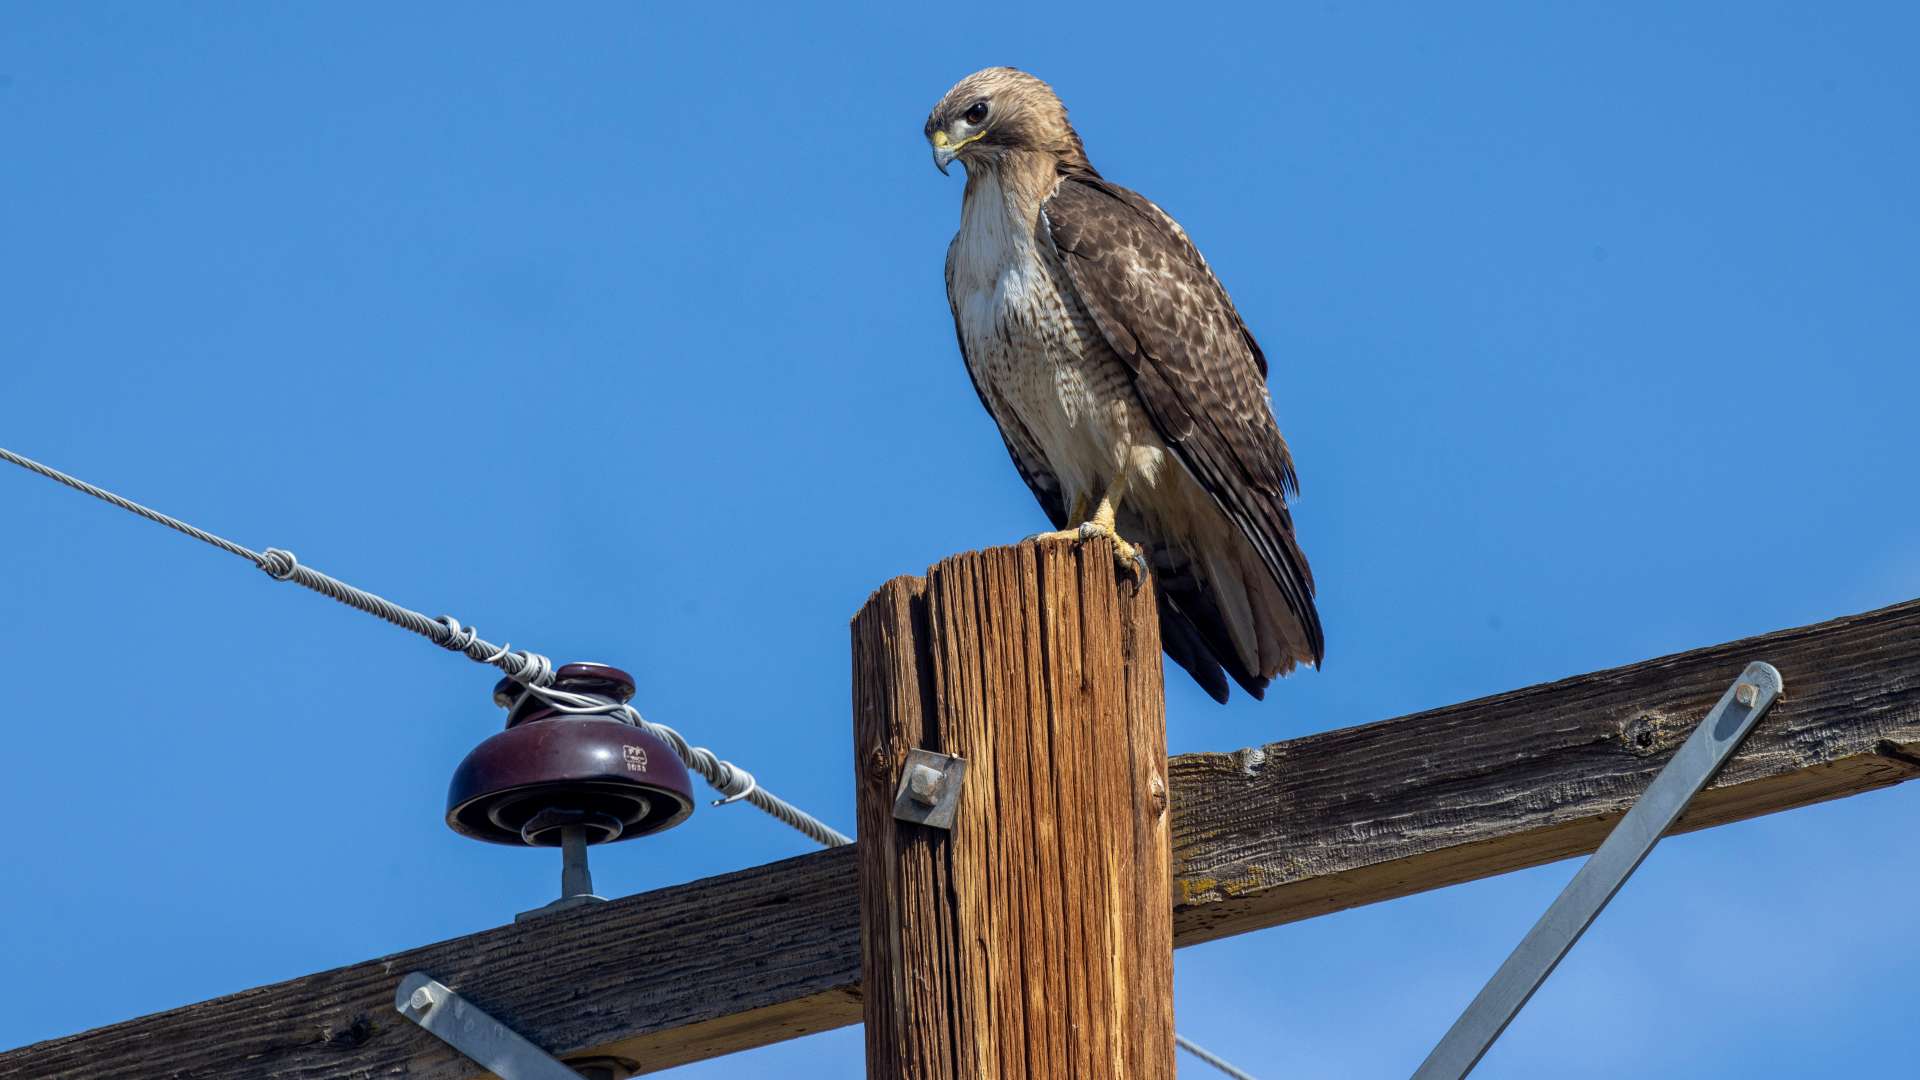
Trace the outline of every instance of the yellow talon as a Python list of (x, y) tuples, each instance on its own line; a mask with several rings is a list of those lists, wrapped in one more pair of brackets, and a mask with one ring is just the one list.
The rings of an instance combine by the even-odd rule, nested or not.
[(1030, 538), (1036, 541), (1058, 539), (1078, 542), (1097, 537), (1105, 537), (1113, 544), (1116, 560), (1131, 574), (1146, 567), (1143, 550), (1117, 534), (1110, 524), (1095, 519), (1069, 529), (1040, 533)]
[(1118, 499), (1125, 486), (1124, 475), (1111, 486), (1106, 496), (1102, 498), (1090, 519), (1085, 518), (1087, 496), (1084, 491), (1076, 495), (1069, 520), (1082, 522), (1076, 527), (1034, 535), (1033, 540), (1060, 539), (1079, 541), (1099, 536), (1108, 538), (1114, 546), (1116, 558), (1130, 575), (1146, 572), (1146, 564), (1143, 550), (1120, 536), (1115, 529)]

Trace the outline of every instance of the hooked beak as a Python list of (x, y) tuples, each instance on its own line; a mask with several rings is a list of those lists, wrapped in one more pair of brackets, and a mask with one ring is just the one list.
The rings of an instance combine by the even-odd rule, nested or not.
[(985, 132), (979, 132), (956, 143), (943, 129), (934, 132), (930, 139), (934, 163), (942, 174), (947, 174), (949, 165), (958, 157), (961, 150), (967, 145), (979, 139)]

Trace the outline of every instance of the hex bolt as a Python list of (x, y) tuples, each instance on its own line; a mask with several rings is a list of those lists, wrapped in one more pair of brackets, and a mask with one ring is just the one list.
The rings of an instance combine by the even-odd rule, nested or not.
[(908, 785), (909, 792), (914, 801), (929, 807), (937, 804), (945, 786), (945, 773), (924, 764), (915, 764), (909, 772)]
[(1735, 701), (1743, 707), (1752, 707), (1757, 700), (1758, 688), (1751, 683), (1741, 682), (1735, 687)]
[(422, 986), (415, 989), (410, 996), (408, 1004), (413, 1011), (424, 1011), (432, 1005), (434, 1000), (431, 990), (427, 987)]

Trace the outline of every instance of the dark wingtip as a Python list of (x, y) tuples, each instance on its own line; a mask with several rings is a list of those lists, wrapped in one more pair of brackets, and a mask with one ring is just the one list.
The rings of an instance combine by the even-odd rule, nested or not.
[(1224, 705), (1230, 700), (1230, 687), (1226, 671), (1205, 652), (1191, 658), (1168, 653), (1214, 701)]
[[(1234, 679), (1248, 695), (1257, 700), (1264, 700), (1265, 691), (1271, 682), (1270, 678), (1251, 676), (1242, 678), (1238, 673), (1234, 673)], [(1225, 697), (1219, 699), (1224, 703)]]
[(1230, 701), (1230, 687), (1221, 669), (1216, 666), (1211, 673), (1212, 679), (1203, 678), (1197, 673), (1193, 673), (1196, 680), (1212, 699), (1218, 703), (1224, 705)]
[(1221, 705), (1229, 701), (1230, 689), (1226, 673), (1207, 647), (1192, 624), (1180, 617), (1163, 596), (1158, 611), (1163, 648), (1167, 655), (1186, 671), (1207, 694)]

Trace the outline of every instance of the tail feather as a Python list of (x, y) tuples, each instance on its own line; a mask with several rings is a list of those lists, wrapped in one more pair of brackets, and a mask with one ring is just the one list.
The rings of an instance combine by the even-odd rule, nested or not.
[(1230, 695), (1223, 675), (1228, 676), (1253, 698), (1262, 699), (1271, 679), (1251, 668), (1232, 641), (1228, 619), (1220, 606), (1218, 587), (1203, 576), (1198, 565), (1175, 547), (1155, 548), (1150, 559), (1158, 592), (1163, 645), (1168, 655), (1189, 672), (1214, 699), (1224, 704)]

